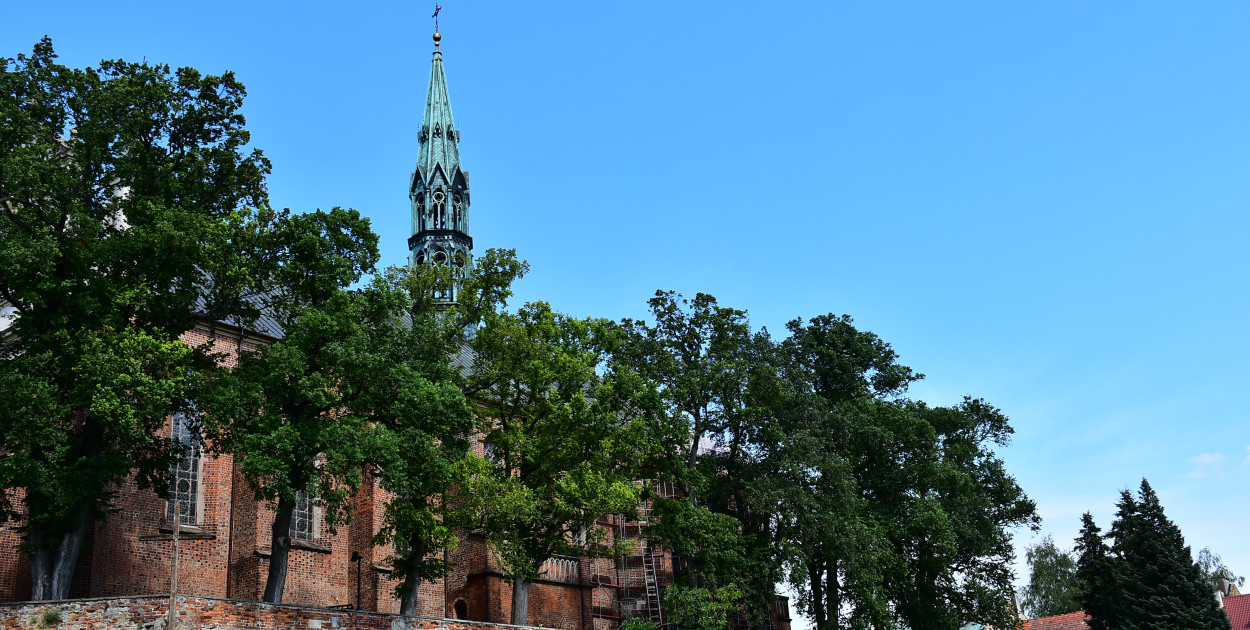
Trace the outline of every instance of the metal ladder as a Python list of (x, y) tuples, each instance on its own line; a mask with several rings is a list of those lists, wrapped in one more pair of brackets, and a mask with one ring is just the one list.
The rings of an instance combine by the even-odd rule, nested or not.
[(642, 535), (642, 526), (649, 525), (650, 511), (650, 506), (648, 502), (644, 502), (640, 507), (639, 522), (639, 541), (643, 571), (646, 607), (648, 617), (656, 622), (660, 628), (664, 628), (663, 612), (658, 583), (655, 557), (651, 546)]

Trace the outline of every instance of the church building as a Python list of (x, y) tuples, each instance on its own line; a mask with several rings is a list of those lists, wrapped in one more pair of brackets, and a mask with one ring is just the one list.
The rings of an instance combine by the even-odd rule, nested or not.
[[(173, 468), (172, 497), (180, 508), (129, 481), (120, 488), (111, 513), (90, 531), (79, 560), (70, 597), (99, 598), (169, 593), (171, 572), (173, 523), (176, 517), (180, 529), (179, 592), (187, 595), (257, 601), (262, 597), (268, 566), (273, 512), (256, 499), (230, 454), (212, 456), (197, 448), (183, 418), (171, 417), (166, 430), (193, 447)], [(596, 522), (610, 539), (636, 540), (628, 557), (616, 558), (573, 556), (550, 559), (530, 590), (529, 625), (572, 630), (613, 630), (630, 617), (647, 617), (662, 623), (661, 599), (664, 588), (672, 581), (672, 561), (664, 549), (652, 549), (640, 536), (648, 524), (645, 504), (637, 522), (606, 514)], [(332, 534), (325, 526), (315, 501), (305, 499), (298, 504), (291, 528), (292, 548), (283, 604), (349, 608), (398, 613), (399, 600), (393, 595), (399, 580), (386, 563), (390, 550), (372, 545), (373, 536), (381, 527), (386, 498), (376, 479), (367, 479), (353, 503), (353, 520)], [(410, 264), (447, 266), (458, 276), (473, 265), (469, 218), (470, 182), (459, 155), (460, 131), (454, 121), (439, 43), (441, 36), (436, 31), (427, 97), (417, 145), (417, 163), (409, 184), (412, 232), (408, 242)], [(418, 615), (503, 623), (510, 621), (511, 584), (483, 539), (465, 534), (455, 550), (439, 550), (455, 566), (445, 579), (422, 582), (418, 598)], [(243, 351), (255, 351), (280, 338), (282, 331), (264, 319), (246, 330), (225, 322), (205, 322), (184, 336), (185, 342), (232, 350), (224, 360), (229, 367)], [(31, 592), (29, 564), (16, 529), (0, 528), (0, 601), (27, 601)], [(766, 625), (789, 630), (787, 600), (779, 597)], [(458, 284), (435, 298), (450, 304), (458, 299)]]

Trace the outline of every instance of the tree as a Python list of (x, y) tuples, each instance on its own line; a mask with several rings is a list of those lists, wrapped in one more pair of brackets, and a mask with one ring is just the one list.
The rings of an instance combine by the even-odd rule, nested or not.
[[(744, 311), (720, 306), (714, 297), (700, 292), (691, 302), (675, 292), (658, 291), (649, 302), (654, 324), (626, 319), (622, 324), (630, 335), (621, 357), (658, 388), (662, 407), (660, 428), (663, 442), (669, 445), (653, 463), (654, 476), (677, 485), (679, 496), (655, 499), (656, 524), (648, 534), (673, 549), (678, 582), (692, 587), (716, 589), (735, 582), (747, 598), (757, 603), (772, 596), (779, 567), (772, 552), (768, 510), (756, 511), (757, 519), (743, 519), (752, 510), (747, 497), (748, 487), (764, 468), (752, 460), (762, 424), (770, 411), (750, 385), (763, 379), (772, 364), (772, 343), (766, 334), (753, 333)], [(766, 591), (758, 598), (761, 584)]]
[(1116, 518), (1110, 531), (1113, 555), (1121, 565), (1121, 575), (1119, 596), (1122, 602), (1121, 615), (1115, 626), (1129, 630), (1151, 630), (1167, 628), (1187, 628), (1195, 630), (1228, 630), (1231, 624), (1216, 601), (1210, 584), (1194, 561), (1179, 528), (1166, 517), (1156, 494), (1144, 478), (1136, 499), (1126, 491), (1122, 492)]
[(0, 516), (22, 528), (31, 558), (32, 599), (65, 598), (87, 528), (106, 514), (115, 491), (127, 480), (166, 495), (170, 463), (180, 452), (161, 432), (170, 414), (186, 410), (191, 373), (213, 368), (203, 349), (188, 348), (178, 339), (198, 321), (243, 313), (241, 291), (251, 274), (239, 264), (268, 213), (264, 179), (271, 165), (259, 152), (243, 153), (249, 139), (239, 110), (246, 90), (230, 73), (217, 76), (156, 64), (103, 61), (98, 68), (73, 69), (59, 64), (47, 37), (29, 55), (0, 60), (0, 232), (0, 311), (7, 311), (0, 335), (0, 422), (0, 485), (20, 490), (15, 502), (0, 498)]
[[(412, 364), (390, 365), (395, 347), (387, 345), (404, 332), (401, 318), (408, 311), (408, 294), (378, 279), (361, 290), (347, 290), (377, 263), (377, 237), (370, 229), (368, 220), (355, 211), (338, 209), (297, 215), (283, 214), (273, 235), (274, 265), (270, 271), (266, 308), (281, 324), (284, 337), (258, 351), (241, 353), (236, 368), (211, 374), (196, 393), (210, 447), (216, 453), (232, 453), (252, 491), (275, 510), (264, 602), (281, 603), (286, 579), (294, 510), (301, 501), (318, 505), (330, 530), (349, 519), (348, 499), (360, 488), (362, 467), (369, 459), (373, 429), (392, 413), (442, 412), (434, 422), (451, 422), (457, 410), (443, 410), (448, 392), (414, 374)], [(381, 402), (378, 378), (398, 398)]]
[(1058, 548), (1051, 537), (1048, 536), (1026, 550), (1026, 560), (1030, 568), (1030, 580), (1023, 592), (1023, 607), (1029, 617), (1036, 618), (1054, 616), (1081, 610), (1081, 604), (1078, 597), (1077, 562), (1068, 551)]
[(728, 625), (728, 615), (740, 608), (743, 592), (735, 585), (731, 583), (715, 590), (675, 586), (669, 587), (664, 597), (664, 606), (669, 616), (669, 622), (676, 627), (693, 630), (725, 630)]
[(784, 433), (786, 496), (780, 512), (792, 585), (821, 628), (887, 627), (898, 621), (912, 628), (954, 628), (968, 621), (1010, 626), (1010, 529), (1037, 523), (1034, 507), (994, 454), (994, 447), (1007, 444), (1011, 431), (1005, 415), (984, 401), (968, 398), (954, 407), (933, 407), (901, 397), (909, 384), (922, 376), (897, 363), (894, 351), (874, 334), (857, 330), (849, 317), (829, 315), (789, 324), (789, 382), (808, 402), (788, 405), (795, 412)]
[[(1166, 517), (1156, 494), (1144, 478), (1136, 497), (1126, 490), (1122, 492), (1109, 536), (1113, 541), (1108, 551), (1094, 544), (1097, 528), (1086, 514), (1078, 547), (1082, 552), (1078, 570), (1086, 612), (1091, 618), (1091, 627), (1114, 630), (1162, 630), (1166, 628), (1186, 628), (1194, 630), (1227, 630), (1232, 626), (1215, 599), (1211, 584), (1191, 555), (1179, 528)], [(1082, 567), (1095, 567), (1099, 570), (1081, 571)], [(1106, 560), (1099, 561), (1100, 553), (1107, 553)], [(1113, 591), (1104, 590), (1110, 585), (1115, 586)]]
[(634, 512), (640, 499), (640, 464), (653, 444), (654, 424), (645, 411), (651, 407), (647, 385), (625, 365), (610, 359), (621, 332), (604, 320), (581, 320), (554, 313), (546, 303), (529, 303), (514, 313), (489, 314), (471, 342), (475, 355), (467, 389), (478, 408), (478, 432), (485, 445), (488, 462), (475, 472), (475, 489), (465, 500), (476, 501), (475, 512), (481, 516), (475, 529), (490, 541), (513, 581), (512, 624), (527, 624), (529, 589), (545, 561), (557, 554), (575, 553), (583, 536), (592, 535), (592, 524), (603, 514)]
[(873, 497), (865, 493), (874, 474), (897, 477), (902, 473), (875, 462), (894, 462), (903, 459), (880, 452), (895, 445), (891, 433), (880, 430), (892, 424), (881, 419), (894, 408), (881, 404), (902, 394), (910, 383), (923, 377), (897, 362), (893, 348), (872, 333), (857, 330), (849, 316), (824, 315), (805, 323), (798, 319), (787, 324), (792, 336), (783, 343), (789, 393), (783, 440), (779, 440), (783, 497), (779, 512), (790, 582), (798, 595), (797, 606), (812, 616), (819, 630), (855, 625), (888, 626), (894, 615), (881, 570), (894, 559), (886, 533), (871, 509)]
[[(899, 563), (888, 566), (884, 581), (900, 621), (912, 628), (954, 628), (971, 621), (1002, 627), (1012, 624), (1011, 530), (1021, 526), (1037, 527), (1035, 506), (1009, 474), (993, 450), (1008, 444), (1011, 429), (1004, 414), (981, 399), (967, 399), (953, 407), (929, 407), (922, 403), (890, 404), (891, 411), (885, 416), (893, 425), (894, 440), (904, 445), (896, 454), (902, 476), (881, 475), (870, 485), (871, 505)], [(872, 467), (886, 472), (891, 464)]]
[(1113, 620), (1118, 617), (1117, 607), (1119, 602), (1118, 566), (1113, 560), (1103, 535), (1089, 512), (1082, 515), (1082, 525), (1074, 550), (1078, 555), (1076, 572), (1078, 601), (1087, 616), (1087, 624), (1094, 630), (1110, 630), (1119, 626), (1113, 625)]
[(1223, 563), (1221, 556), (1217, 553), (1211, 551), (1209, 547), (1205, 547), (1197, 553), (1197, 563), (1207, 580), (1217, 589), (1226, 589), (1227, 585), (1236, 586), (1244, 586), (1246, 580), (1245, 576), (1237, 576), (1233, 570)]
[(396, 553), (388, 562), (404, 577), (397, 587), (401, 615), (415, 615), (420, 581), (445, 576), (450, 564), (428, 551), (455, 546), (457, 542), (451, 526), (464, 517), (450, 512), (468, 505), (457, 495), (476, 490), (464, 473), (471, 470), (467, 439), (473, 428), (473, 413), (463, 393), (463, 376), (450, 359), (461, 355), (466, 347), (466, 331), (506, 303), (513, 280), (522, 276), (528, 267), (512, 251), (488, 250), (465, 280), (457, 305), (445, 306), (428, 299), (438, 284), (454, 281), (447, 267), (428, 266), (389, 270), (387, 284), (404, 289), (404, 303), (412, 306), (408, 318), (382, 335), (371, 390), (354, 405), (358, 411), (366, 409), (380, 421), (376, 424), (373, 460), (382, 468), (381, 487), (391, 493), (375, 544), (392, 546)]

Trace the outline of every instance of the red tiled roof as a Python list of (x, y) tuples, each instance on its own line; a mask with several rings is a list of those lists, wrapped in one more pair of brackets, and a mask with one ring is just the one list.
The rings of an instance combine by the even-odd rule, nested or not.
[(1250, 594), (1233, 596), (1223, 598), (1223, 603), (1226, 614), (1232, 623), (1233, 630), (1240, 630), (1250, 629)]
[(1083, 611), (1074, 612), (1056, 616), (1034, 619), (1025, 621), (1021, 630), (1089, 630), (1084, 620), (1085, 616)]

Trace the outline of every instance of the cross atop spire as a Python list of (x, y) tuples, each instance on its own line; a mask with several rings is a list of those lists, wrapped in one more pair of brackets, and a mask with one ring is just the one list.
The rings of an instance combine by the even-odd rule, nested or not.
[(442, 7), (436, 3), (434, 12), (431, 17), (434, 19), (435, 30), (434, 37), (435, 47), (438, 48), (441, 38), (441, 36), (439, 32), (438, 17)]

